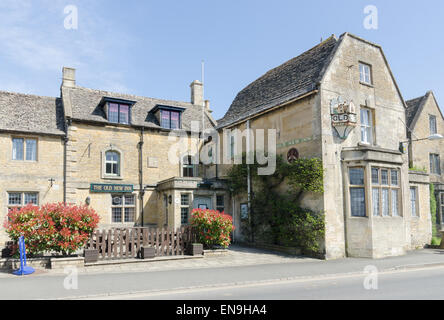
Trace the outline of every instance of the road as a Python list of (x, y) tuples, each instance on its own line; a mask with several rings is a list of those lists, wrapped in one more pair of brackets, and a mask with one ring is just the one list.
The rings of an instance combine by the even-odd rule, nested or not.
[(435, 267), (416, 270), (394, 271), (379, 274), (376, 284), (371, 290), (365, 289), (364, 284), (365, 275), (352, 275), (336, 276), (325, 279), (320, 278), (286, 281), (279, 281), (271, 283), (256, 284), (200, 289), (178, 290), (154, 293), (145, 293), (107, 297), (106, 299), (156, 300), (248, 300), (310, 300), (314, 299), (329, 300), (333, 299), (338, 300), (388, 300), (399, 299), (403, 300), (420, 299), (444, 299), (444, 267)]

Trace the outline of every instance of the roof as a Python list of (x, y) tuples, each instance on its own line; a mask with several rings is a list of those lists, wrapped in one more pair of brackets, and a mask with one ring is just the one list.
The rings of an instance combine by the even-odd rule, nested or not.
[(408, 128), (412, 130), (412, 125), (416, 116), (416, 115), (420, 113), (417, 111), (422, 110), (422, 109), (427, 99), (429, 92), (426, 95), (418, 97), (417, 98), (406, 101), (407, 106), (406, 113), (406, 119)]
[(64, 120), (63, 109), (61, 99), (51, 97), (47, 97), (0, 91), (0, 131), (4, 131), (58, 135), (64, 135)]
[(406, 113), (407, 125), (410, 130), (413, 130), (420, 115), (427, 101), (430, 96), (434, 99), (436, 105), (441, 115), (443, 120), (444, 120), (444, 116), (439, 106), (433, 93), (434, 92), (430, 90), (423, 96), (421, 96), (417, 98), (406, 101), (407, 107)]
[(275, 68), (271, 70), (239, 92), (224, 117), (218, 121), (218, 127), (224, 127), (258, 113), (282, 104), (304, 95), (316, 89), (335, 51), (335, 49), (339, 41), (335, 36), (331, 37), (311, 49)]
[[(136, 103), (131, 108), (131, 125), (155, 129), (162, 129), (152, 112), (156, 106), (167, 106), (185, 109), (182, 115), (182, 128), (187, 131), (191, 130), (191, 121), (202, 121), (202, 112), (206, 107), (184, 102), (158, 99), (105, 91), (86, 88), (77, 86), (75, 87), (62, 87), (62, 95), (64, 98), (65, 107), (69, 105), (69, 117), (78, 121), (85, 121), (101, 123), (105, 124), (109, 123), (101, 106), (101, 102), (104, 97), (116, 99), (128, 100)], [(216, 125), (214, 119), (205, 111), (205, 128), (212, 128)]]

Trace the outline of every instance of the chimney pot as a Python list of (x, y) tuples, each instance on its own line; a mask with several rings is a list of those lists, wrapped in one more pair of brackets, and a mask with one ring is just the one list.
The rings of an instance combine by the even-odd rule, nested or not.
[(190, 86), (191, 88), (191, 103), (197, 105), (203, 106), (204, 105), (203, 96), (203, 85), (200, 81), (196, 80), (192, 82)]
[(62, 86), (69, 87), (75, 87), (76, 85), (76, 80), (75, 76), (76, 70), (75, 68), (63, 67), (63, 72), (62, 70), (63, 75)]

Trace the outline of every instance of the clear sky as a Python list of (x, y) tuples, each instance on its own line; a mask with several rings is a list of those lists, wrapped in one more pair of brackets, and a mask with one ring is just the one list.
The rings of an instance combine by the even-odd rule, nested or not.
[[(201, 61), (205, 59), (205, 98), (209, 99), (216, 119), (222, 118), (238, 91), (270, 69), (307, 50), (332, 34), (339, 35), (346, 31), (382, 45), (405, 100), (422, 95), (428, 90), (434, 90), (439, 104), (444, 108), (444, 2), (437, 0), (410, 1), (324, 0), (301, 1), (293, 0), (231, 0), (157, 1), (135, 0), (121, 1), (109, 0), (0, 0), (0, 90), (4, 90), (58, 97), (62, 66), (77, 67), (77, 83), (81, 86), (160, 98), (184, 101), (190, 101), (189, 84), (196, 79), (201, 80)], [(378, 10), (378, 29), (365, 29), (363, 22), (365, 17), (364, 8), (373, 4)], [(64, 9), (68, 5), (75, 5), (78, 10), (78, 28), (68, 30), (64, 26), (66, 16)]]

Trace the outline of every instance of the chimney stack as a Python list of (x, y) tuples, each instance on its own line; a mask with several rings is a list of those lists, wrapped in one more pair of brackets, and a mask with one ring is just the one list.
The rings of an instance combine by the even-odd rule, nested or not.
[(192, 82), (190, 86), (191, 88), (191, 103), (197, 105), (203, 106), (204, 105), (203, 96), (203, 85), (200, 81), (196, 80)]
[(76, 82), (75, 75), (76, 69), (73, 68), (63, 67), (63, 75), (62, 86), (67, 87), (74, 87), (76, 86)]
[(205, 100), (205, 108), (207, 112), (212, 113), (212, 110), (210, 108), (210, 102), (209, 100)]

